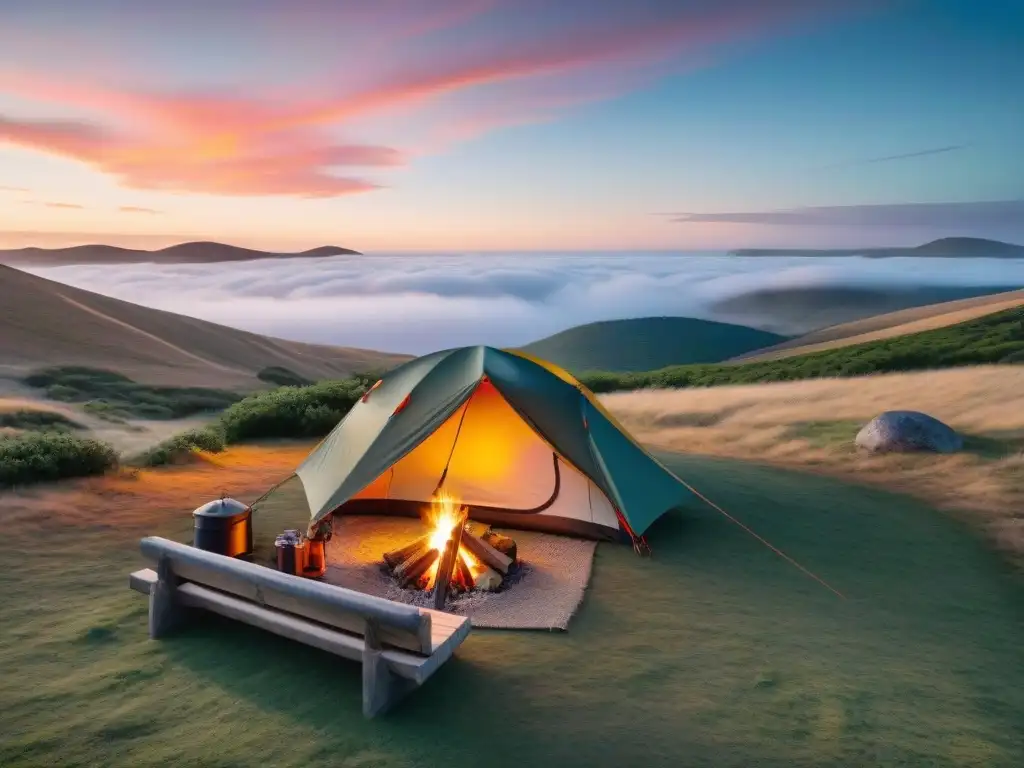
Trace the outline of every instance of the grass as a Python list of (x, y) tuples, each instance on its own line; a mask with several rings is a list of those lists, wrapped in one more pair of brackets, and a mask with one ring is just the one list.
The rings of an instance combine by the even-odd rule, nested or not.
[(741, 364), (676, 366), (640, 373), (594, 373), (582, 375), (581, 380), (596, 393), (649, 388), (671, 388), (702, 387), (798, 380), (816, 378), (862, 376), (877, 373), (937, 369), (986, 364), (1019, 362), (1024, 349), (1024, 307), (1019, 307), (966, 322), (937, 329), (792, 357)]
[(0, 436), (0, 488), (100, 474), (117, 466), (118, 460), (116, 452), (108, 445), (99, 441), (59, 432), (46, 431), (42, 432), (26, 432), (12, 436)]
[[(1020, 366), (988, 366), (949, 370), (870, 376), (852, 380), (829, 379), (754, 385), (668, 390), (652, 390), (606, 395), (601, 399), (631, 432), (643, 440), (670, 449), (793, 466), (912, 493), (958, 515), (963, 515), (990, 535), (999, 547), (1024, 562), (1024, 481), (1024, 369)], [(944, 456), (898, 454), (875, 456), (856, 451), (853, 441), (858, 429), (884, 410), (921, 410), (951, 425), (966, 438), (963, 452)]]
[[(629, 547), (600, 544), (587, 597), (567, 633), (476, 631), (437, 675), (384, 719), (362, 720), (360, 666), (233, 622), (206, 617), (175, 637), (156, 642), (146, 640), (146, 601), (126, 588), (126, 573), (139, 565), (136, 538), (149, 532), (186, 540), (192, 531), (189, 510), (223, 491), (250, 501), (308, 452), (308, 443), (291, 451), (233, 448), (208, 463), (86, 482), (80, 490), (3, 499), (10, 530), (0, 544), (0, 590), (4, 595), (4, 641), (0, 651), (0, 764), (8, 768), (83, 766), (246, 765), (371, 767), (426, 766), (523, 766), (621, 765), (668, 766), (1019, 766), (1024, 758), (1024, 657), (1019, 653), (1024, 593), (988, 550), (955, 522), (912, 499), (829, 480), (712, 459), (664, 457), (670, 466), (735, 515), (848, 595), (840, 601), (720, 516), (692, 503), (662, 519), (649, 533), (654, 558), (638, 559)], [(257, 533), (292, 523), (281, 504), (281, 519), (254, 515)], [(46, 557), (24, 557), (46, 533)]]
[(45, 391), (47, 397), (53, 400), (84, 405), (91, 414), (113, 421), (123, 421), (131, 419), (177, 419), (222, 409), (240, 400), (244, 396), (231, 391), (198, 387), (176, 387), (141, 384), (121, 374), (110, 371), (78, 366), (59, 366), (36, 371), (23, 379), (25, 384)]
[(739, 325), (680, 317), (651, 317), (597, 322), (575, 327), (522, 347), (527, 352), (555, 363), (575, 374), (591, 371), (644, 371), (680, 364), (717, 362), (785, 341), (787, 337)]

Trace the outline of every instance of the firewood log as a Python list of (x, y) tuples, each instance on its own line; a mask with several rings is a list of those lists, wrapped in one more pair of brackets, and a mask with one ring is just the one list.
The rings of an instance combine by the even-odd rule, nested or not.
[(451, 582), (453, 568), (459, 559), (458, 553), (463, 534), (463, 517), (455, 526), (449, 539), (446, 544), (438, 566), (433, 595), (433, 606), (435, 610), (443, 610)]
[(468, 533), (462, 540), (463, 546), (487, 565), (503, 575), (507, 574), (512, 562), (512, 560), (492, 547), (481, 539)]
[(433, 549), (429, 549), (421, 555), (400, 575), (396, 572), (396, 577), (399, 579), (401, 586), (405, 587), (417, 581), (432, 566), (439, 556), (437, 550)]
[(431, 536), (427, 534), (398, 549), (384, 554), (383, 558), (390, 568), (395, 569), (402, 563), (412, 556), (427, 548)]
[(462, 557), (461, 556), (457, 558), (456, 569), (465, 585), (465, 589), (468, 590), (473, 588), (475, 580), (471, 570)]

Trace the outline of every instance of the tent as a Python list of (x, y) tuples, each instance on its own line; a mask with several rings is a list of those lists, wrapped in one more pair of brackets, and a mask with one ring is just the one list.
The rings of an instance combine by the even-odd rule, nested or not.
[(687, 487), (643, 449), (580, 382), (558, 367), (519, 351), (477, 346), (442, 351), (409, 361), (388, 373), (372, 387), (297, 469), (311, 511), (310, 533), (331, 514), (418, 514), (441, 489), (469, 507), (471, 519), (491, 524), (604, 539), (639, 540), (656, 518), (688, 497)]

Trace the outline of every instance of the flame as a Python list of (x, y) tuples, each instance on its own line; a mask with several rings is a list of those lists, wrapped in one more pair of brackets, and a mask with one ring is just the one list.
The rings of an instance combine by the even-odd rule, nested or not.
[[(430, 532), (429, 546), (442, 555), (448, 542), (452, 537), (456, 525), (465, 520), (468, 510), (447, 492), (439, 492), (426, 509), (424, 517)], [(486, 567), (463, 546), (459, 545), (459, 556), (469, 569), (475, 579)], [(426, 590), (433, 589), (440, 561), (440, 556), (426, 573)]]

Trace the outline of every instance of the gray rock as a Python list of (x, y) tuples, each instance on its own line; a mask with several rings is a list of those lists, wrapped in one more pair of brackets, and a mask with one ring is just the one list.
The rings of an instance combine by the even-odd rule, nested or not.
[(941, 453), (950, 453), (962, 450), (963, 440), (952, 428), (935, 418), (923, 413), (912, 411), (889, 411), (881, 414), (861, 429), (854, 440), (859, 448), (876, 453), (925, 451)]

